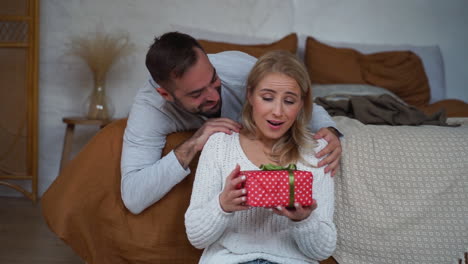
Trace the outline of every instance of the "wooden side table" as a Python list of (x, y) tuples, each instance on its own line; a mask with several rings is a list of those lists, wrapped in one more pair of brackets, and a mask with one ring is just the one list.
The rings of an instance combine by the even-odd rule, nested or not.
[(101, 129), (114, 120), (98, 120), (88, 119), (84, 117), (65, 117), (61, 120), (66, 124), (67, 124), (65, 134), (62, 154), (59, 171), (61, 171), (64, 166), (69, 159), (69, 156), (72, 148), (73, 142), (73, 138), (74, 130), (76, 125), (97, 125)]

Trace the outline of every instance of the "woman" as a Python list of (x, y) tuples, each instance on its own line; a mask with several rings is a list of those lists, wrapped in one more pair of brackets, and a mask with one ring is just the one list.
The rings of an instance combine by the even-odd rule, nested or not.
[[(310, 80), (303, 64), (293, 55), (288, 52), (276, 51), (263, 55), (253, 67), (247, 80), (246, 100), (242, 115), (243, 129), (238, 133), (231, 134), (219, 133), (212, 135), (206, 144), (201, 154), (196, 174), (190, 205), (185, 216), (186, 231), (190, 241), (196, 248), (205, 248), (199, 263), (315, 263), (330, 256), (336, 247), (336, 229), (333, 223), (334, 197), (333, 178), (321, 168), (316, 167), (319, 161), (314, 155), (328, 144), (322, 139), (315, 141), (306, 126), (311, 118), (312, 100)], [(259, 165), (268, 163), (284, 166), (295, 162), (298, 170), (309, 170), (314, 175), (313, 192), (314, 202), (312, 206), (303, 206), (296, 203), (294, 210), (281, 207), (272, 209), (258, 208), (249, 208), (245, 203), (246, 190), (235, 188), (246, 179), (238, 176), (240, 170), (259, 170)]]

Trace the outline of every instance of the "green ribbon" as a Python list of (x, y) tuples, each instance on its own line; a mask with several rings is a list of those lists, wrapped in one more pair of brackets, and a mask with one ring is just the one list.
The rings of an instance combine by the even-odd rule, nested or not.
[(266, 171), (273, 171), (286, 170), (288, 171), (289, 179), (289, 203), (288, 207), (294, 207), (294, 200), (295, 180), (293, 171), (297, 169), (295, 164), (290, 164), (287, 166), (282, 166), (271, 164), (262, 164), (260, 167), (261, 170)]

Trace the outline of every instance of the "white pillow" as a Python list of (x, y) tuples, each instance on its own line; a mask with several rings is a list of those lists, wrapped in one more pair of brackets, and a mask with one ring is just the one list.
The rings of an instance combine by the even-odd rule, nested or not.
[[(336, 47), (351, 48), (365, 54), (388, 51), (410, 50), (419, 56), (422, 61), (429, 82), (431, 98), (430, 103), (445, 99), (446, 97), (446, 92), (445, 77), (443, 57), (439, 46), (435, 45), (430, 46), (414, 45), (398, 45), (376, 44), (365, 44), (338, 42), (324, 41), (319, 39), (317, 40), (328, 45)], [(300, 34), (298, 37), (299, 46), (298, 51), (299, 56), (303, 57), (305, 42), (307, 36)]]
[(377, 96), (380, 95), (387, 94), (393, 97), (403, 104), (407, 105), (404, 101), (392, 92), (384, 88), (370, 85), (362, 84), (313, 84), (312, 87), (312, 93), (313, 97), (323, 97), (330, 100), (348, 100), (350, 96), (360, 96), (373, 95)]

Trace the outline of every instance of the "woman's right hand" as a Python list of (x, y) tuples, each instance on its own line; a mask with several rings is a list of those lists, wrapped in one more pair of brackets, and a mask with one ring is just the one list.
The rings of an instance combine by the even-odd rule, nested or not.
[(245, 210), (251, 208), (244, 204), (246, 200), (246, 190), (243, 188), (238, 189), (237, 186), (241, 186), (243, 181), (245, 181), (245, 176), (239, 176), (240, 166), (237, 164), (235, 168), (226, 179), (225, 186), (219, 197), (219, 200), (222, 210), (229, 213), (232, 212)]

